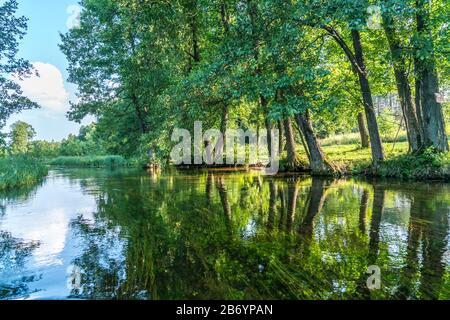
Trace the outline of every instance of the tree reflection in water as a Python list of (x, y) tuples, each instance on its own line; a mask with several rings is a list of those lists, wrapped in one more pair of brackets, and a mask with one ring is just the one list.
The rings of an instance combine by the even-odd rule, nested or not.
[(18, 275), (18, 271), (23, 269), (25, 262), (30, 256), (35, 248), (39, 247), (39, 243), (33, 242), (27, 242), (23, 240), (12, 237), (10, 233), (0, 231), (0, 299), (12, 299), (29, 296), (30, 292), (28, 284), (40, 278), (35, 275)]
[[(0, 226), (0, 299), (13, 299), (21, 297), (27, 297), (30, 293), (29, 284), (39, 279), (41, 277), (23, 270), (25, 263), (30, 257), (33, 251), (39, 246), (39, 242), (33, 241), (27, 241), (13, 237), (9, 232), (2, 231)], [(0, 192), (0, 219), (5, 215), (7, 206), (12, 204), (17, 205), (22, 203), (31, 198), (42, 183), (32, 186), (9, 190), (4, 190)], [(19, 274), (20, 270), (24, 274)]]
[[(298, 176), (282, 177), (262, 177), (255, 173), (229, 173), (211, 171), (207, 172), (148, 176), (120, 174), (78, 180), (84, 192), (97, 198), (97, 209), (93, 220), (75, 219), (70, 226), (82, 243), (82, 254), (72, 258), (73, 278), (79, 277), (79, 285), (73, 285), (71, 298), (100, 299), (376, 299), (401, 298), (450, 299), (449, 285), (448, 238), (449, 186), (437, 184), (392, 184), (388, 182), (369, 182), (349, 180), (331, 180)], [(382, 271), (382, 289), (372, 292), (366, 287), (367, 269), (369, 265), (378, 265)], [(404, 230), (407, 240), (399, 239), (398, 230)], [(405, 199), (405, 204), (395, 202), (398, 197)]]

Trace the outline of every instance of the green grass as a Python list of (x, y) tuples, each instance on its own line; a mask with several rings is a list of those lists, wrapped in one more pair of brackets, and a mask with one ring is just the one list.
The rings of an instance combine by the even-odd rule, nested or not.
[[(360, 144), (361, 137), (359, 133), (348, 133), (346, 134), (340, 134), (332, 136), (321, 140), (322, 145), (325, 146), (346, 145), (353, 144)], [(406, 132), (402, 131), (397, 137), (393, 136), (382, 136), (382, 141), (386, 143), (401, 142), (407, 142), (407, 137)]]
[(122, 156), (115, 156), (109, 155), (107, 156), (82, 156), (78, 157), (70, 156), (72, 157), (63, 156), (55, 158), (48, 163), (51, 165), (59, 166), (82, 167), (120, 167), (131, 166)]
[(47, 175), (48, 171), (47, 167), (41, 162), (34, 159), (22, 157), (9, 157), (7, 158), (0, 158), (0, 190), (30, 186), (38, 182)]
[[(383, 145), (386, 159), (380, 166), (376, 174), (377, 176), (407, 179), (424, 180), (429, 179), (446, 180), (450, 180), (450, 153), (435, 153), (429, 150), (420, 155), (412, 155), (408, 154), (408, 142), (404, 139), (398, 139), (399, 142), (393, 143), (393, 139), (384, 139)], [(327, 156), (347, 174), (373, 174), (371, 167), (371, 148), (361, 149), (358, 139), (353, 143), (353, 134), (348, 135), (328, 138), (324, 143), (323, 148)], [(339, 142), (333, 145), (332, 141)], [(360, 136), (356, 135), (357, 139)]]
[(427, 179), (446, 180), (450, 180), (450, 153), (435, 153), (430, 150), (426, 150), (422, 155), (411, 155), (405, 154), (387, 160), (383, 162), (379, 170), (379, 175), (383, 177), (389, 177), (424, 180)]

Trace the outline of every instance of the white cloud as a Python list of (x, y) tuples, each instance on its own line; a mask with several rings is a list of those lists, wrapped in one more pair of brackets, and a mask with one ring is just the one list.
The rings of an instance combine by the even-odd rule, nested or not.
[(21, 80), (15, 79), (20, 85), (23, 91), (23, 95), (36, 102), (41, 105), (42, 108), (52, 111), (60, 112), (64, 112), (68, 110), (69, 102), (69, 93), (65, 87), (62, 74), (58, 68), (51, 64), (40, 62), (34, 62), (33, 65), (38, 72), (39, 76), (34, 75), (28, 78)]

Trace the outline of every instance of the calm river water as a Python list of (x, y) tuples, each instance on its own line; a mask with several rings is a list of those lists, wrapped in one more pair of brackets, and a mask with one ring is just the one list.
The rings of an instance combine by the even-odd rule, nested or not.
[[(176, 172), (153, 175), (136, 170), (56, 169), (39, 185), (29, 189), (0, 193), (0, 299), (450, 299), (450, 184), (401, 182), (388, 180), (377, 181), (317, 179), (305, 176), (264, 177), (256, 173), (211, 171)], [(367, 285), (369, 265), (376, 272), (369, 280), (370, 290)]]

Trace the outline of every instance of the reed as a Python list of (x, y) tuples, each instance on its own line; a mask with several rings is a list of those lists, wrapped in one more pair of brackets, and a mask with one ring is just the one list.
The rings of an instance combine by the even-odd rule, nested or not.
[(48, 174), (48, 168), (41, 162), (35, 159), (24, 157), (8, 157), (4, 158), (0, 158), (0, 190), (30, 186), (42, 180)]

